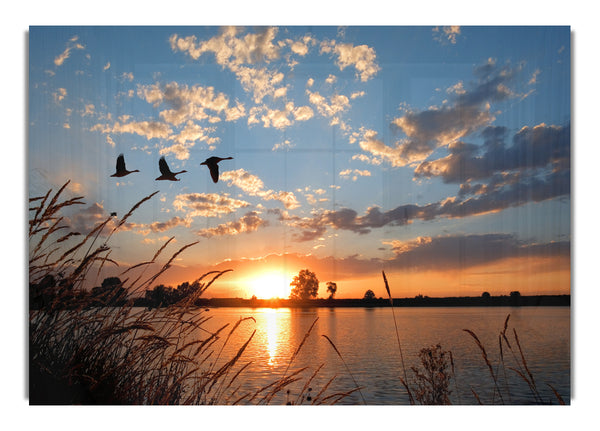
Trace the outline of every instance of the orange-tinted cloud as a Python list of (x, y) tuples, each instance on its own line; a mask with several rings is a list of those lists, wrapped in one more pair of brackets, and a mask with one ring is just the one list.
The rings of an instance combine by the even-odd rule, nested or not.
[(238, 220), (219, 225), (216, 227), (203, 229), (197, 232), (198, 235), (207, 238), (215, 236), (234, 235), (253, 232), (257, 230), (262, 226), (266, 226), (268, 222), (262, 219), (256, 211), (250, 211)]
[(248, 202), (230, 197), (228, 194), (204, 193), (189, 193), (187, 194), (181, 194), (177, 195), (173, 203), (175, 209), (186, 212), (186, 217), (217, 217), (224, 214), (230, 214), (240, 208), (246, 207), (250, 205)]

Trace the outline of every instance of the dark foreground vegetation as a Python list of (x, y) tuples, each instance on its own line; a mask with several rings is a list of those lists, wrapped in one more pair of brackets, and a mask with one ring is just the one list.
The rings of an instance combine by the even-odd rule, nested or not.
[[(119, 266), (110, 257), (109, 239), (140, 206), (154, 195), (147, 196), (135, 205), (109, 232), (105, 232), (112, 218), (108, 217), (85, 236), (75, 232), (65, 232), (60, 209), (83, 203), (81, 197), (58, 201), (68, 182), (58, 192), (30, 199), (29, 241), (29, 404), (252, 404), (335, 404), (355, 393), (367, 403), (342, 354), (327, 335), (322, 334), (320, 339), (334, 349), (355, 385), (340, 392), (329, 390), (337, 376), (327, 378), (321, 388), (312, 387), (324, 364), (312, 368), (296, 366), (294, 361), (309, 337), (314, 337), (315, 320), (290, 358), (283, 376), (273, 376), (273, 383), (248, 391), (242, 390), (240, 382), (245, 374), (251, 372), (251, 362), (244, 360), (244, 352), (253, 339), (255, 331), (235, 349), (233, 356), (225, 357), (224, 348), (241, 325), (252, 325), (253, 318), (242, 319), (211, 332), (204, 327), (210, 316), (205, 306), (274, 306), (274, 303), (235, 299), (206, 299), (202, 296), (210, 286), (228, 271), (210, 272), (175, 289), (152, 285), (176, 257), (194, 243), (185, 245), (168, 258), (158, 273), (146, 274), (144, 268), (158, 262), (170, 239), (149, 260), (125, 269), (115, 270), (119, 277), (111, 277), (90, 291), (83, 289), (86, 279), (97, 276), (105, 265)], [(393, 299), (386, 277), (382, 274), (388, 298), (384, 300), (365, 295), (363, 300), (279, 300), (282, 306), (382, 306), (390, 306), (395, 327), (398, 348), (401, 367), (389, 380), (404, 387), (410, 404), (457, 404), (473, 402), (456, 398), (452, 388), (456, 386), (455, 363), (451, 352), (439, 345), (424, 347), (417, 358), (406, 358), (417, 364), (406, 366), (394, 310), (398, 306), (466, 305), (470, 300), (475, 305), (503, 305), (504, 297), (460, 298), (433, 298)], [(531, 394), (531, 404), (566, 404), (551, 384), (535, 381), (515, 329), (508, 330), (508, 315), (498, 336), (500, 355), (494, 359), (473, 331), (465, 328), (465, 336), (470, 337), (481, 356), (493, 385), (492, 395), (473, 392), (473, 399), (479, 402), (490, 400), (491, 404), (512, 404), (511, 389), (507, 375), (513, 375), (526, 384)], [(519, 301), (510, 305), (569, 305), (569, 297), (523, 297), (512, 293), (508, 300)], [(554, 395), (550, 399), (541, 392), (542, 385), (548, 386)], [(133, 278), (131, 270), (141, 268), (142, 272)]]

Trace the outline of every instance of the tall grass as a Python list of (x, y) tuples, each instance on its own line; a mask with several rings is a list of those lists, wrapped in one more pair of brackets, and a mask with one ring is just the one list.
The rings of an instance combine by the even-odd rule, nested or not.
[[(158, 262), (172, 238), (166, 241), (150, 260), (136, 264), (119, 272), (121, 277), (140, 272), (134, 280), (127, 278), (122, 282), (125, 294), (119, 307), (109, 307), (114, 297), (94, 298), (83, 288), (91, 277), (97, 277), (104, 265), (119, 266), (110, 256), (109, 240), (142, 205), (158, 192), (145, 197), (135, 204), (127, 214), (111, 226), (111, 216), (96, 225), (87, 235), (69, 231), (61, 212), (75, 205), (83, 204), (82, 197), (60, 199), (68, 184), (68, 180), (58, 191), (30, 199), (29, 242), (29, 398), (31, 404), (248, 404), (269, 403), (292, 383), (302, 379), (303, 367), (256, 391), (241, 393), (240, 374), (248, 371), (252, 363), (243, 361), (243, 354), (253, 339), (255, 331), (236, 348), (230, 357), (223, 357), (224, 348), (241, 326), (252, 322), (252, 318), (242, 319), (232, 325), (226, 324), (212, 331), (206, 329), (210, 316), (193, 304), (215, 281), (230, 270), (208, 272), (194, 280), (187, 295), (175, 304), (151, 310), (134, 306), (134, 295), (149, 289), (179, 255), (197, 243), (193, 242), (180, 247), (155, 273), (147, 274), (147, 269)], [(327, 404), (327, 399), (316, 397), (315, 402)], [(320, 368), (307, 380), (308, 385)]]
[[(528, 363), (516, 329), (512, 328), (512, 338), (508, 328), (510, 313), (505, 319), (503, 327), (498, 336), (499, 348), (499, 357), (495, 365), (486, 348), (474, 331), (470, 329), (463, 330), (474, 342), (488, 371), (493, 387), (491, 398), (491, 404), (513, 404), (513, 394), (511, 388), (511, 375), (526, 384), (530, 394), (530, 404), (566, 404), (558, 392), (551, 384), (547, 383), (555, 399), (544, 397), (538, 387)], [(452, 352), (443, 350), (440, 344), (421, 349), (418, 355), (419, 365), (411, 366), (412, 376), (408, 378), (401, 346), (398, 326), (395, 315), (390, 287), (384, 272), (382, 272), (384, 282), (392, 307), (392, 313), (403, 373), (404, 377), (399, 380), (406, 390), (410, 404), (452, 404), (452, 398), (451, 381), (454, 380), (457, 402), (461, 402), (455, 370), (454, 358)], [(471, 392), (477, 403), (484, 404), (482, 397), (475, 389), (471, 388)]]

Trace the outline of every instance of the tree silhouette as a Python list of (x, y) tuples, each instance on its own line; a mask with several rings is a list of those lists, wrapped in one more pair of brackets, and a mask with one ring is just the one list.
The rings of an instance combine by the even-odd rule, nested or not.
[(93, 287), (91, 293), (93, 300), (92, 304), (96, 306), (101, 306), (105, 305), (110, 306), (121, 305), (125, 300), (127, 296), (127, 291), (123, 288), (121, 280), (117, 277), (108, 277), (103, 280), (101, 286)]
[(371, 300), (375, 299), (375, 295), (374, 292), (370, 289), (366, 291), (363, 297), (363, 300), (367, 301), (371, 301)]
[(516, 306), (520, 305), (521, 301), (521, 295), (519, 291), (511, 291), (510, 294), (510, 300), (509, 298), (510, 305), (515, 306)]
[(317, 295), (319, 282), (315, 273), (307, 269), (305, 269), (300, 271), (298, 275), (294, 277), (293, 281), (289, 284), (292, 288), (290, 294), (290, 299), (306, 299), (315, 298)]
[(327, 292), (330, 294), (328, 299), (333, 299), (334, 296), (337, 290), (337, 284), (334, 282), (330, 282), (332, 281), (328, 282), (327, 283)]

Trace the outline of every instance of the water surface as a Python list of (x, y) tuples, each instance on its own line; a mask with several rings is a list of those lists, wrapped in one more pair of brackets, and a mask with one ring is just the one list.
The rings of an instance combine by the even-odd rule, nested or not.
[[(451, 401), (455, 404), (478, 404), (474, 391), (484, 404), (528, 404), (536, 402), (529, 385), (511, 367), (529, 375), (523, 367), (513, 331), (515, 329), (536, 388), (545, 402), (559, 403), (548, 383), (553, 386), (568, 404), (570, 396), (570, 307), (457, 307), (453, 308), (395, 308), (394, 313), (402, 350), (401, 357), (391, 308), (340, 308), (288, 309), (214, 308), (207, 312), (212, 317), (207, 328), (213, 330), (227, 323), (234, 323), (241, 318), (254, 318), (243, 322), (228, 343), (221, 357), (226, 358), (233, 354), (252, 333), (257, 331), (242, 358), (242, 363), (253, 362), (239, 378), (240, 391), (262, 387), (302, 367), (308, 368), (302, 375), (305, 379), (289, 387), (290, 393), (282, 391), (275, 403), (302, 402), (298, 395), (307, 379), (323, 364), (311, 385), (313, 397), (333, 376), (335, 381), (328, 388), (329, 393), (350, 391), (358, 385), (361, 389), (342, 400), (342, 404), (397, 405), (410, 404), (407, 394), (399, 378), (403, 376), (402, 357), (410, 380), (413, 373), (409, 368), (419, 365), (418, 353), (422, 349), (439, 343), (444, 350), (452, 352), (454, 363), (454, 378), (451, 383)], [(477, 335), (484, 347), (502, 390), (502, 400), (494, 390), (494, 382), (475, 340), (463, 330), (468, 328)], [(499, 335), (509, 314), (508, 336), (513, 352), (503, 347), (504, 368), (500, 364)], [(294, 361), (290, 360), (312, 324), (318, 318), (316, 324)], [(342, 360), (323, 335), (328, 335), (342, 356)]]

